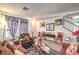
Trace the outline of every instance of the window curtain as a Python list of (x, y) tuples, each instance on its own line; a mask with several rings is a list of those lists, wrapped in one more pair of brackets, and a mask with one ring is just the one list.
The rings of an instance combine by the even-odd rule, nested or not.
[(27, 33), (28, 33), (28, 23), (27, 19), (20, 19), (20, 34)]
[(10, 16), (5, 15), (7, 16), (5, 16), (7, 22), (8, 28), (10, 29), (8, 29), (10, 33), (13, 38), (14, 39), (15, 39), (15, 35), (17, 30), (18, 24), (18, 18)]

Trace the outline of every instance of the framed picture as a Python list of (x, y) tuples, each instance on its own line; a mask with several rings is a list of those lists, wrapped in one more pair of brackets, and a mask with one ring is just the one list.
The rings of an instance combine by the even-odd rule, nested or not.
[(62, 19), (58, 19), (56, 20), (55, 21), (55, 25), (64, 25), (61, 23), (63, 23)]
[(40, 22), (40, 27), (45, 27), (45, 22)]
[(54, 31), (54, 23), (49, 23), (47, 24), (46, 25), (46, 31)]

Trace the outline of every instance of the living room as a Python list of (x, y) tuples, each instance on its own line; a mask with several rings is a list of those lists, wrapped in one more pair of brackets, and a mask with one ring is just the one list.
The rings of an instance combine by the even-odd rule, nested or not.
[[(79, 34), (79, 20), (78, 19), (79, 19), (78, 15), (79, 16), (79, 13), (78, 10), (79, 10), (79, 4), (78, 3), (66, 3), (66, 4), (65, 3), (51, 3), (49, 4), (49, 3), (46, 3), (44, 4), (44, 3), (3, 3), (3, 4), (0, 4), (0, 18), (1, 20), (0, 20), (0, 41), (2, 41), (2, 43), (1, 44), (3, 44), (4, 42), (6, 42), (5, 44), (9, 42), (11, 42), (14, 43), (16, 47), (17, 44), (19, 44), (17, 41), (17, 40), (20, 41), (20, 44), (21, 44), (21, 41), (22, 41), (23, 45), (27, 51), (28, 50), (27, 53), (24, 53), (24, 55), (36, 55), (37, 54), (37, 55), (73, 55), (75, 53), (79, 54), (79, 52), (77, 53), (77, 50), (79, 50), (77, 47), (75, 49), (77, 49), (74, 53), (71, 52), (70, 54), (69, 52), (66, 52), (66, 50), (67, 48), (65, 47), (65, 49), (63, 48), (63, 46), (68, 46), (68, 47), (72, 45), (75, 46), (78, 45), (78, 42), (79, 42), (78, 34)], [(31, 38), (35, 40), (32, 40), (32, 42), (30, 41), (30, 43), (26, 44), (27, 46), (26, 48), (24, 43), (26, 42), (21, 40), (23, 40), (27, 39), (26, 41), (29, 41), (30, 38)], [(34, 45), (31, 48), (29, 48), (30, 45)], [(12, 55), (17, 55), (17, 53)], [(5, 47), (3, 45), (0, 46)], [(34, 50), (32, 51), (31, 48)], [(25, 50), (22, 50), (24, 52)], [(68, 46), (68, 44), (70, 45)], [(40, 48), (38, 46), (40, 46)], [(35, 47), (35, 49), (33, 47)], [(30, 49), (31, 51), (29, 51)], [(5, 53), (4, 53), (5, 56)], [(9, 41), (7, 42), (7, 41)], [(35, 49), (37, 49), (35, 50)], [(61, 51), (61, 50), (63, 50)], [(29, 38), (29, 39), (28, 39)], [(42, 44), (43, 44), (43, 45)], [(7, 46), (7, 45), (6, 46)], [(8, 45), (9, 46), (9, 45)], [(41, 45), (42, 45), (42, 46)], [(22, 47), (22, 46), (21, 46)]]

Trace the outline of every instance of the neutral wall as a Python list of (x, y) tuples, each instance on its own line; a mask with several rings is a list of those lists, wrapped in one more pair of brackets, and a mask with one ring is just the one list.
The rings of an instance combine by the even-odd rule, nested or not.
[[(64, 28), (63, 29), (63, 25), (53, 26), (55, 27), (54, 31), (46, 31), (46, 26), (44, 27), (40, 27), (40, 22), (45, 22), (45, 24), (50, 23), (55, 23), (55, 20), (59, 18), (62, 18), (60, 17), (53, 18), (52, 16), (52, 18), (43, 20), (38, 20), (36, 23), (36, 24), (35, 28), (36, 26), (35, 30), (36, 28), (35, 33), (37, 36), (38, 34), (36, 33), (44, 31), (45, 32), (50, 32), (51, 34), (55, 34), (56, 36), (57, 32), (63, 32), (64, 34), (64, 38), (67, 37), (72, 37), (72, 33)], [(74, 39), (75, 41), (75, 36)], [(36, 30), (37, 30), (37, 31), (36, 32)]]
[[(66, 35), (68, 35), (68, 36), (71, 35), (71, 32), (68, 31), (69, 31), (63, 28), (63, 25), (59, 25), (57, 26), (58, 25), (54, 26), (55, 28), (54, 28), (54, 31), (46, 31), (46, 26), (45, 27), (41, 27), (39, 26), (39, 28), (38, 29), (40, 29), (39, 31), (46, 31), (46, 32), (57, 33), (57, 32), (64, 32)], [(41, 21), (38, 21), (40, 23), (40, 22), (45, 22), (47, 24), (47, 23), (55, 23), (55, 20), (61, 17), (57, 17), (57, 18), (51, 18), (51, 19), (41, 20)], [(40, 24), (39, 25), (40, 25)]]

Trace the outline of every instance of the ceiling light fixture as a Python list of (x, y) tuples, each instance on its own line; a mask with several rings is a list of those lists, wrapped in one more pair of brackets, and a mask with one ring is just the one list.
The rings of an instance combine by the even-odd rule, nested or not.
[(27, 7), (23, 7), (23, 10), (27, 10), (26, 11), (30, 9)]

